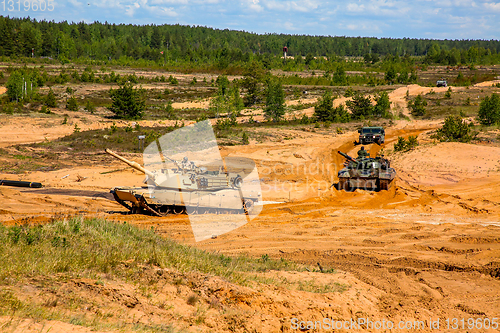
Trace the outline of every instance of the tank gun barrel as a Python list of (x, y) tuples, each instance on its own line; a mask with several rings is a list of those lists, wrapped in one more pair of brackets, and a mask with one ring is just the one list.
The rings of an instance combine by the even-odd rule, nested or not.
[(351, 161), (356, 162), (357, 162), (357, 160), (348, 155), (347, 154), (340, 151), (338, 151), (339, 154), (345, 158)]
[(127, 159), (119, 155), (108, 149), (105, 149), (105, 152), (110, 155), (120, 160), (128, 165), (133, 168), (141, 172), (154, 179), (154, 174), (150, 171), (144, 168), (139, 164), (135, 162), (127, 160)]

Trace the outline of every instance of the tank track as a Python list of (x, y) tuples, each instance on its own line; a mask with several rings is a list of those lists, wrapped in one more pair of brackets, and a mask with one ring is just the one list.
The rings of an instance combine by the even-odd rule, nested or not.
[(383, 179), (382, 179), (380, 180), (379, 181), (379, 185), (378, 190), (380, 191), (384, 190), (388, 190), (390, 189), (392, 185), (392, 181)]
[(178, 205), (149, 205), (143, 196), (138, 199), (138, 203), (134, 205), (130, 205), (126, 202), (122, 200), (114, 193), (113, 193), (115, 200), (120, 204), (126, 208), (133, 214), (147, 214), (161, 217), (170, 215), (193, 214), (245, 214), (249, 215), (254, 207), (254, 203), (251, 199), (242, 200), (243, 208), (241, 209), (226, 209), (210, 207), (189, 207)]

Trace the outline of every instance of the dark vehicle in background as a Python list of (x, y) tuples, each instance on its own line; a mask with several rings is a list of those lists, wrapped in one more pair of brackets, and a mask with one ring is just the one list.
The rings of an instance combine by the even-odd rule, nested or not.
[(359, 144), (363, 144), (376, 143), (380, 145), (381, 144), (385, 143), (385, 131), (383, 127), (364, 127), (358, 130), (359, 136)]
[(438, 80), (436, 84), (437, 87), (447, 87), (447, 81), (444, 79), (440, 79), (442, 80)]

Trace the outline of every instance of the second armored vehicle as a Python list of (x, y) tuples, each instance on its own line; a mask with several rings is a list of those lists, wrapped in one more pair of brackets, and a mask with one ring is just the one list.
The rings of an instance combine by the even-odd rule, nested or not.
[(359, 136), (359, 143), (362, 144), (376, 143), (380, 145), (381, 144), (385, 143), (385, 131), (383, 127), (364, 127), (358, 130)]
[(339, 190), (350, 190), (355, 188), (366, 189), (370, 189), (378, 191), (383, 190), (387, 190), (391, 187), (396, 174), (395, 170), (390, 167), (390, 162), (386, 159), (382, 157), (363, 157), (355, 159), (342, 152), (338, 151), (339, 154), (346, 158), (345, 167), (338, 172), (338, 176), (339, 180), (338, 187)]

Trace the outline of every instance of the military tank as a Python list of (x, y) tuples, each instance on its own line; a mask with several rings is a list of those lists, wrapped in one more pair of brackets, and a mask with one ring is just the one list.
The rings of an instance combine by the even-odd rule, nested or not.
[(337, 189), (348, 191), (355, 188), (370, 189), (378, 191), (383, 190), (388, 190), (392, 185), (397, 172), (394, 169), (390, 167), (390, 162), (381, 156), (373, 158), (368, 156), (355, 159), (348, 155), (340, 151), (337, 152), (346, 159), (343, 170), (342, 168), (338, 173), (339, 180)]
[(242, 189), (244, 178), (239, 173), (227, 172), (224, 166), (220, 166), (215, 170), (210, 170), (206, 167), (199, 167), (185, 157), (182, 161), (177, 161), (164, 156), (168, 160), (173, 163), (174, 167), (151, 171), (144, 168), (136, 162), (130, 161), (106, 148), (105, 152), (146, 175), (145, 182), (149, 185), (140, 187), (116, 187), (111, 191), (116, 201), (128, 209), (134, 214), (139, 213), (161, 216), (172, 214), (251, 214), (257, 202), (261, 201), (261, 193)]

